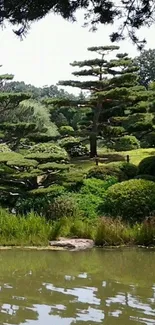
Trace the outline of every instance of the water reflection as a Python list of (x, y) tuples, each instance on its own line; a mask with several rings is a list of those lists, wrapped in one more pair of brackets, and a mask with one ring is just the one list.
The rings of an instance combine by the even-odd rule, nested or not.
[(92, 325), (101, 324), (106, 325), (155, 324), (155, 251), (151, 250), (133, 249), (102, 250), (98, 249), (92, 251), (76, 252), (14, 251), (0, 251), (0, 325), (21, 325), (25, 324), (30, 325), (72, 325), (76, 324), (81, 325)]

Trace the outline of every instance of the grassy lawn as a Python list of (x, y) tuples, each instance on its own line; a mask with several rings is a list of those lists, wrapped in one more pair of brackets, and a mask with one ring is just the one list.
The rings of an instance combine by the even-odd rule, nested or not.
[[(107, 154), (105, 155), (109, 154), (109, 156), (115, 154), (121, 155), (125, 157), (126, 157), (128, 154), (130, 158), (130, 162), (136, 165), (138, 165), (142, 159), (143, 159), (151, 155), (155, 155), (155, 148), (141, 149), (137, 149), (135, 150), (118, 152), (114, 151), (106, 151), (105, 148), (99, 148), (98, 152), (99, 156), (102, 155)], [(91, 167), (95, 166), (95, 161), (92, 160), (91, 161), (89, 157), (88, 159), (81, 159), (73, 160), (72, 163), (78, 168), (83, 169), (86, 171), (90, 169)], [(99, 165), (102, 165), (102, 163), (99, 163)]]
[(155, 148), (149, 148), (147, 149), (140, 149), (128, 151), (122, 152), (118, 152), (118, 154), (123, 154), (121, 155), (125, 156), (129, 155), (130, 157), (130, 162), (136, 165), (138, 165), (142, 159), (143, 159), (151, 155), (155, 155)]

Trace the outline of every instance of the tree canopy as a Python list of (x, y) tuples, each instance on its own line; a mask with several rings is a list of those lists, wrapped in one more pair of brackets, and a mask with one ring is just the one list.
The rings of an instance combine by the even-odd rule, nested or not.
[(3, 75), (0, 75), (0, 91), (6, 92), (19, 93), (30, 93), (32, 98), (41, 100), (43, 98), (49, 98), (51, 97), (62, 98), (66, 97), (71, 99), (75, 99), (75, 96), (62, 89), (59, 89), (56, 85), (52, 85), (48, 86), (46, 85), (42, 87), (37, 87), (33, 85), (29, 84), (25, 84), (25, 82), (23, 81), (14, 81), (13, 78), (14, 76), (12, 75), (7, 74)]
[(8, 0), (6, 1), (1, 1), (0, 10), (0, 24), (3, 25), (6, 21), (16, 26), (14, 32), (18, 35), (23, 35), (29, 27), (30, 23), (38, 20), (46, 16), (51, 11), (62, 16), (63, 18), (75, 21), (76, 19), (75, 14), (78, 9), (85, 9), (85, 24), (90, 26), (95, 30), (98, 23), (105, 24), (112, 24), (119, 19), (120, 23), (118, 30), (114, 31), (111, 36), (111, 41), (119, 40), (125, 37), (126, 32), (133, 42), (138, 44), (140, 48), (142, 45), (142, 40), (139, 40), (135, 33), (141, 26), (149, 26), (153, 23), (155, 8), (154, 0), (119, 0), (121, 1), (111, 0), (43, 0), (38, 1), (36, 0)]
[(155, 81), (155, 49), (149, 49), (147, 50), (143, 50), (140, 55), (135, 58), (135, 64), (138, 65), (139, 69), (140, 83), (146, 87), (148, 87), (150, 83)]
[[(140, 119), (142, 124), (146, 124), (144, 119), (153, 118), (152, 114), (146, 117), (146, 115), (148, 104), (147, 102), (148, 98), (152, 96), (152, 92), (146, 91), (145, 87), (139, 85), (139, 70), (132, 59), (130, 59), (126, 53), (118, 53), (111, 59), (106, 56), (120, 48), (114, 45), (112, 46), (101, 46), (88, 48), (89, 51), (96, 53), (99, 57), (92, 59), (81, 61), (74, 61), (71, 65), (79, 68), (79, 71), (72, 72), (75, 77), (86, 77), (90, 76), (91, 80), (74, 80), (60, 81), (59, 84), (67, 86), (78, 87), (89, 91), (91, 96), (82, 100), (71, 101), (67, 99), (49, 99), (45, 100), (47, 105), (55, 105), (56, 109), (51, 108), (51, 113), (55, 122), (58, 113), (60, 122), (60, 114), (65, 113), (68, 124), (72, 126), (74, 131), (81, 132), (83, 136), (89, 136), (90, 142), (90, 154), (92, 158), (97, 155), (97, 137), (101, 135), (105, 142), (110, 145), (109, 141), (116, 143), (117, 139), (128, 134), (127, 126), (122, 122), (128, 118), (128, 116), (132, 115), (137, 128), (137, 120)], [(75, 113), (78, 109), (79, 117), (78, 125), (72, 124), (75, 119)], [(125, 142), (136, 141), (135, 138), (130, 139), (128, 138), (123, 138)], [(149, 131), (152, 130), (152, 122), (149, 122)], [(72, 112), (71, 117), (71, 121), (69, 121), (69, 111)], [(114, 117), (119, 118), (119, 123), (115, 121)], [(134, 114), (143, 112), (143, 114), (134, 116)], [(62, 123), (67, 126), (67, 124), (63, 119)], [(133, 121), (129, 121), (129, 125), (133, 123)], [(57, 121), (56, 123), (59, 128), (60, 126)], [(136, 132), (135, 127), (133, 132)], [(92, 80), (92, 78), (97, 77)]]

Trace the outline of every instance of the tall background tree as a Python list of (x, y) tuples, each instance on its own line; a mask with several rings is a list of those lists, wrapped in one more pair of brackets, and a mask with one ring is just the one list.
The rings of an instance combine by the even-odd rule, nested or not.
[[(0, 90), (4, 92), (23, 93), (29, 93), (33, 99), (42, 100), (40, 99), (51, 97), (62, 98), (66, 97), (67, 98), (74, 99), (77, 97), (72, 94), (69, 93), (63, 89), (58, 88), (56, 85), (45, 86), (41, 87), (37, 87), (33, 85), (29, 84), (25, 84), (25, 82), (23, 81), (14, 81), (13, 78), (15, 76), (11, 75), (7, 74), (8, 75), (0, 76)], [(9, 81), (10, 82), (5, 82), (7, 81)]]
[(155, 49), (150, 49), (146, 50), (143, 50), (140, 55), (135, 58), (135, 64), (138, 65), (139, 69), (139, 75), (140, 79), (139, 79), (141, 84), (148, 88), (148, 87), (150, 83), (155, 81)]

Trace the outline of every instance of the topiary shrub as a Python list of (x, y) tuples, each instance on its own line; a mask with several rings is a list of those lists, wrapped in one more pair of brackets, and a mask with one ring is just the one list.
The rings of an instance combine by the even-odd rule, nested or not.
[(74, 130), (73, 127), (69, 126), (61, 126), (59, 129), (60, 134), (63, 135), (70, 135), (74, 134)]
[(71, 143), (65, 146), (65, 148), (68, 153), (73, 159), (73, 157), (77, 157), (88, 156), (89, 155), (89, 151), (87, 147), (83, 144), (79, 142), (80, 143)]
[(103, 180), (105, 180), (108, 178), (106, 177), (112, 176), (114, 177), (119, 181), (127, 180), (128, 178), (122, 170), (120, 169), (119, 164), (115, 163), (108, 163), (110, 164), (105, 164), (101, 166), (96, 166), (92, 168), (88, 171), (87, 178), (95, 178)]
[(137, 176), (138, 171), (138, 167), (135, 165), (131, 163), (123, 162), (119, 164), (119, 166), (120, 168), (127, 177), (129, 179), (135, 178), (136, 174)]
[(49, 143), (41, 143), (34, 145), (30, 148), (29, 153), (37, 153), (37, 154), (39, 153), (50, 154), (62, 156), (67, 157), (67, 153), (66, 153), (65, 149), (62, 148), (58, 145), (52, 142), (47, 142)]
[(82, 143), (81, 143), (79, 138), (69, 137), (62, 139), (59, 142), (60, 146), (64, 148), (71, 157), (80, 157), (84, 156), (89, 155), (89, 151), (87, 147), (87, 146)]
[(84, 179), (86, 178), (86, 174), (84, 170), (71, 170), (68, 172), (64, 172), (61, 176), (61, 181), (63, 185), (64, 186), (66, 187), (68, 191), (79, 191), (81, 187), (83, 184)]
[(41, 196), (45, 195), (45, 196), (50, 198), (51, 199), (61, 195), (64, 194), (65, 190), (65, 187), (64, 187), (60, 185), (55, 184), (48, 187), (44, 188), (43, 187), (29, 191), (29, 194), (33, 195), (34, 197)]
[(8, 145), (4, 143), (0, 143), (0, 153), (5, 152), (11, 152), (11, 150)]
[(144, 175), (142, 174), (146, 175), (146, 174), (148, 175), (155, 176), (155, 156), (149, 156), (151, 157), (147, 157), (142, 160), (139, 165), (138, 170), (139, 175)]
[(143, 137), (141, 141), (141, 148), (151, 148), (155, 147), (155, 132), (152, 132), (148, 134)]
[(149, 130), (153, 125), (153, 121), (154, 115), (150, 113), (136, 113), (134, 114), (128, 115), (128, 117), (124, 117), (126, 118), (122, 121), (122, 125), (128, 133), (138, 132), (145, 131)]
[(116, 184), (109, 188), (106, 193), (104, 202), (101, 208), (102, 213), (105, 213), (113, 217), (122, 217), (123, 220), (130, 222), (140, 222), (146, 217), (154, 213), (155, 211), (155, 183), (145, 180), (135, 179)]
[(134, 136), (133, 136), (126, 135), (122, 137), (117, 140), (113, 148), (117, 151), (125, 151), (132, 150), (140, 148), (140, 143), (138, 139)]

